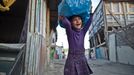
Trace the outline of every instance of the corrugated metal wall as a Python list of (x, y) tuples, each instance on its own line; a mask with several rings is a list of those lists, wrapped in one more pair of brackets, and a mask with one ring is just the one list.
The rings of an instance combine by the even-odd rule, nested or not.
[(134, 38), (133, 40), (134, 34), (133, 35), (134, 31), (134, 26), (133, 28), (134, 24), (131, 25), (123, 29), (121, 29), (121, 30), (116, 32), (109, 35), (109, 52), (110, 56), (109, 54), (110, 60), (110, 61), (123, 63), (128, 64), (134, 65), (134, 58), (133, 60), (134, 54), (134, 40), (133, 42)]

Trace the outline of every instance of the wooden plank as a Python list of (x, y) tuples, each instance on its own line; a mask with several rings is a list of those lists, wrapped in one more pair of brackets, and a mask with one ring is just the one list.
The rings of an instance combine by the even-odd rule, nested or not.
[(7, 49), (14, 50), (18, 50), (22, 49), (22, 46), (23, 48), (25, 44), (10, 44), (4, 43), (0, 43), (0, 49), (4, 49), (9, 50)]
[(0, 75), (6, 75), (6, 73), (4, 72), (0, 72)]
[(121, 27), (122, 25), (120, 21), (111, 10), (108, 9), (110, 8), (105, 7), (106, 9), (106, 11), (107, 9), (110, 14)]
[(121, 8), (123, 12), (124, 23), (126, 27), (127, 23), (126, 20), (127, 22), (127, 17), (126, 13), (128, 12), (125, 12), (126, 8), (125, 7), (125, 3), (123, 2), (122, 1), (121, 6), (123, 8)]
[(14, 61), (15, 61), (15, 58), (9, 57), (0, 57), (0, 61), (11, 61), (9, 62)]

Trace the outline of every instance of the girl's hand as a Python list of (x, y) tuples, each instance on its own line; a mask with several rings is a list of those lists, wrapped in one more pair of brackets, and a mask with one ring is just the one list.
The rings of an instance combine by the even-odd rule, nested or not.
[(59, 16), (59, 18), (58, 16), (59, 20), (63, 20), (64, 18), (64, 16)]
[(93, 13), (90, 13), (91, 18), (93, 15)]
[(90, 17), (92, 21), (93, 18), (93, 13), (90, 13)]

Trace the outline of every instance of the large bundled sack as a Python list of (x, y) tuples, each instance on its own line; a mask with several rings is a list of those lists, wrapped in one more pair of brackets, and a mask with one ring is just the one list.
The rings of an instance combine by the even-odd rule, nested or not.
[(89, 14), (91, 13), (91, 0), (61, 0), (63, 1), (59, 4), (58, 9), (58, 15), (65, 16), (69, 18), (70, 16), (75, 15), (80, 15), (82, 18), (84, 23), (86, 23), (90, 16)]

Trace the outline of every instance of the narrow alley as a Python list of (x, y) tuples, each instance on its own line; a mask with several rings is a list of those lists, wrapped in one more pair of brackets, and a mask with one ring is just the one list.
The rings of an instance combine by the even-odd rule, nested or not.
[[(99, 59), (97, 60), (89, 60), (89, 64), (92, 70), (93, 70), (93, 74), (91, 75), (133, 75), (134, 73), (134, 65), (129, 65), (118, 63), (111, 62), (107, 60)], [(53, 60), (53, 62), (49, 68), (49, 70), (48, 75), (63, 75), (64, 69), (65, 60), (59, 60), (55, 59), (57, 60)]]

